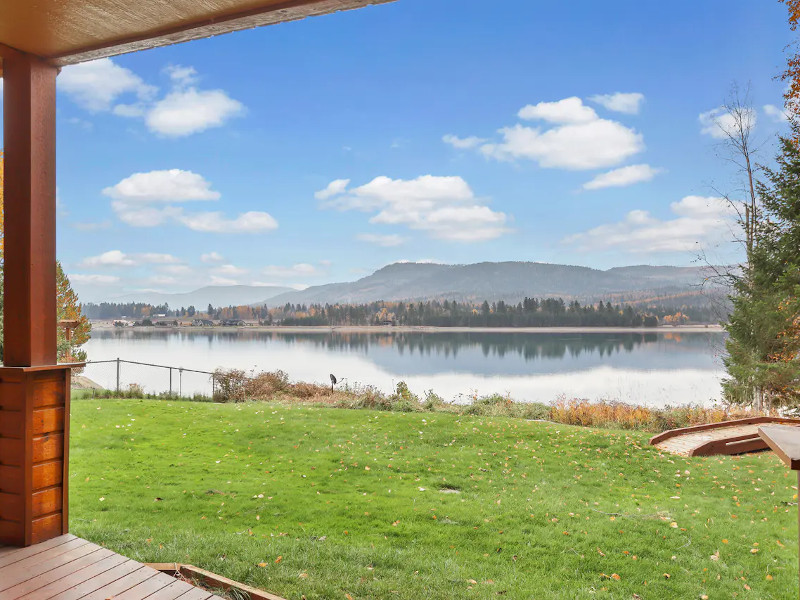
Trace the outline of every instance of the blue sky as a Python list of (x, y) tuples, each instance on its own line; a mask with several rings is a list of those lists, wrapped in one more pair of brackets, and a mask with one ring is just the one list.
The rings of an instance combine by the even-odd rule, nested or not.
[(255, 283), (300, 286), (355, 279), (396, 260), (432, 260), (449, 263), (519, 260), (577, 264), (601, 268), (631, 264), (691, 264), (700, 247), (719, 260), (735, 260), (726, 210), (715, 199), (715, 188), (733, 192), (738, 185), (728, 165), (717, 156), (713, 111), (725, 100), (732, 83), (751, 84), (758, 137), (767, 140), (783, 127), (778, 109), (783, 85), (774, 79), (785, 62), (783, 47), (792, 40), (783, 4), (760, 0), (560, 2), (445, 0), (400, 0), (392, 4), (237, 33), (68, 68), (59, 76), (58, 123), (59, 256), (84, 301), (108, 298), (140, 289), (183, 292), (207, 284)]

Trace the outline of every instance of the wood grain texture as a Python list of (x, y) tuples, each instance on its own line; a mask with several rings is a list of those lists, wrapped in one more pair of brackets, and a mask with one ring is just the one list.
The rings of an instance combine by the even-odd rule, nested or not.
[(65, 425), (65, 411), (63, 399), (61, 405), (55, 407), (39, 409), (33, 411), (33, 433), (36, 435), (55, 432), (63, 432)]
[[(765, 450), (769, 447), (759, 436), (759, 427), (772, 426), (786, 427), (800, 434), (800, 420), (769, 417), (755, 417), (757, 418), (735, 420), (667, 431), (652, 438), (650, 443), (665, 452), (686, 456), (732, 455)], [(777, 422), (784, 425), (770, 425)]]
[(61, 460), (53, 460), (34, 465), (32, 469), (33, 478), (32, 485), (36, 490), (57, 485), (62, 483), (64, 464)]
[(111, 550), (98, 548), (91, 551), (71, 562), (60, 566), (44, 573), (37, 573), (26, 581), (10, 587), (0, 592), (0, 600), (17, 600), (24, 597), (29, 600), (35, 597), (46, 598), (49, 590), (55, 592), (59, 589), (63, 589), (52, 584), (65, 585), (67, 579), (73, 577), (77, 584), (93, 576), (90, 568), (101, 563), (109, 557), (117, 556)]
[(36, 544), (62, 534), (64, 529), (61, 512), (38, 518), (34, 518), (31, 523), (31, 534), (30, 538), (32, 544)]
[(247, 29), (389, 2), (394, 0), (136, 0), (41, 0), (35, 3), (28, 0), (5, 0), (0, 15), (0, 44), (49, 59), (60, 66)]
[(782, 425), (761, 426), (758, 431), (759, 435), (790, 469), (795, 470), (800, 470), (800, 429)]
[(105, 600), (111, 598), (116, 600), (222, 600), (205, 589), (201, 589), (82, 539), (71, 535), (65, 535), (25, 548), (0, 547), (0, 600)]

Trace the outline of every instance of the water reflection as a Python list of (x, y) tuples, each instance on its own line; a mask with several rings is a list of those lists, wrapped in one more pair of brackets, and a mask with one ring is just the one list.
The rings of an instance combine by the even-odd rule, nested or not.
[(649, 404), (708, 402), (719, 395), (720, 353), (725, 338), (718, 332), (683, 333), (679, 332), (649, 333), (407, 332), (344, 333), (326, 331), (309, 333), (239, 330), (166, 330), (97, 330), (87, 347), (91, 359), (125, 358), (205, 370), (219, 367), (272, 370), (280, 367), (296, 380), (325, 381), (330, 371), (351, 383), (356, 381), (388, 389), (403, 378), (418, 392), (432, 388), (445, 397), (454, 398), (476, 393), (509, 392), (517, 399), (551, 401), (561, 393), (588, 398), (610, 398)]

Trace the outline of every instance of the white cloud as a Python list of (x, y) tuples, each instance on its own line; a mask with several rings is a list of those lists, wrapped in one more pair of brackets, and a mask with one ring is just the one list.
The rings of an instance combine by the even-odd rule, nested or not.
[(599, 226), (588, 231), (565, 237), (563, 242), (581, 251), (592, 252), (610, 250), (620, 250), (634, 254), (650, 254), (670, 252), (696, 251), (707, 246), (729, 241), (732, 237), (732, 225), (735, 220), (735, 211), (722, 198), (694, 196), (687, 196), (669, 206), (675, 217), (671, 219), (658, 219), (645, 210), (635, 210), (628, 213), (623, 221)]
[(372, 243), (384, 247), (393, 247), (401, 245), (405, 243), (408, 239), (396, 234), (382, 235), (378, 234), (363, 233), (356, 235), (356, 239), (363, 242)]
[(212, 189), (211, 184), (200, 174), (178, 169), (136, 173), (103, 190), (104, 194), (112, 198), (112, 207), (120, 220), (134, 227), (152, 227), (171, 222), (179, 223), (195, 231), (218, 233), (258, 233), (276, 229), (278, 225), (274, 218), (266, 212), (256, 211), (245, 212), (233, 219), (228, 219), (219, 211), (188, 213), (173, 204), (197, 201), (215, 201), (222, 197), (220, 193)]
[[(701, 127), (701, 133), (716, 139), (726, 139), (730, 136), (736, 136), (736, 118), (728, 110), (721, 106), (701, 114), (698, 117)], [(743, 126), (751, 128), (755, 127), (757, 120), (757, 116), (755, 111), (747, 108), (743, 114)]]
[(220, 254), (214, 251), (202, 254), (200, 258), (201, 262), (209, 264), (224, 262), (225, 258)]
[(771, 104), (763, 105), (763, 110), (766, 116), (776, 123), (783, 123), (788, 121), (789, 119), (787, 112), (782, 108)]
[(150, 205), (123, 201), (112, 201), (112, 208), (119, 219), (125, 223), (134, 227), (152, 227), (164, 224), (171, 219), (176, 218), (182, 214), (182, 209), (170, 206), (159, 208), (154, 207)]
[(76, 283), (96, 284), (105, 285), (114, 284), (119, 282), (120, 278), (115, 276), (94, 274), (81, 274), (77, 273), (68, 275), (71, 282)]
[(234, 279), (216, 276), (212, 275), (210, 281), (211, 285), (222, 286), (226, 286), (237, 285), (238, 281)]
[(381, 224), (404, 225), (412, 229), (425, 231), (432, 237), (445, 240), (466, 242), (490, 240), (507, 233), (507, 217), (504, 213), (492, 211), (483, 200), (477, 198), (465, 180), (456, 176), (445, 177), (426, 175), (412, 180), (392, 179), (385, 176), (379, 176), (362, 186), (346, 190), (324, 202), (322, 207), (340, 210), (357, 210), (376, 213), (370, 219), (370, 223)]
[(102, 193), (116, 200), (123, 200), (127, 202), (164, 202), (211, 201), (220, 199), (220, 193), (211, 189), (211, 184), (201, 175), (188, 171), (177, 169), (158, 170), (142, 173), (135, 173), (113, 186), (104, 188)]
[(554, 102), (541, 102), (535, 105), (528, 105), (519, 110), (518, 117), (524, 120), (541, 120), (552, 123), (561, 124), (589, 123), (598, 119), (597, 113), (591, 107), (585, 106), (579, 97), (570, 97)]
[(222, 265), (213, 269), (212, 273), (219, 275), (236, 276), (240, 276), (248, 273), (248, 270), (231, 264), (225, 264), (227, 265)]
[(640, 93), (624, 93), (618, 92), (613, 94), (599, 95), (590, 96), (589, 100), (601, 105), (607, 109), (613, 111), (628, 114), (638, 114), (645, 99), (644, 95)]
[(470, 136), (465, 138), (461, 138), (452, 134), (447, 134), (442, 137), (442, 141), (452, 146), (457, 149), (473, 149), (486, 142), (486, 138), (480, 138), (476, 136)]
[(501, 160), (509, 160), (524, 158), (537, 162), (542, 168), (560, 168), (574, 170), (586, 170), (614, 166), (645, 149), (641, 135), (617, 122), (603, 119), (598, 119), (587, 123), (565, 125), (545, 130), (517, 125), (500, 129), (504, 140), (500, 143), (483, 145), (480, 150), (485, 156)]
[[(150, 131), (168, 137), (181, 137), (223, 125), (231, 118), (244, 113), (244, 104), (232, 98), (223, 90), (200, 90), (195, 85), (199, 78), (196, 70), (192, 66), (170, 65), (164, 69), (171, 82), (171, 90), (164, 96), (157, 100), (157, 88), (144, 82), (138, 75), (107, 58), (65, 67), (58, 79), (59, 88), (81, 106), (91, 112), (109, 111), (118, 116), (129, 118), (142, 118)], [(116, 102), (123, 96), (128, 96), (133, 102)]]
[(617, 121), (600, 118), (594, 109), (585, 105), (579, 97), (570, 97), (561, 100), (528, 105), (519, 110), (518, 117), (523, 120), (546, 122), (548, 126), (532, 126), (519, 123), (499, 129), (501, 140), (488, 142), (474, 136), (462, 139), (447, 135), (444, 139), (454, 145), (459, 142), (462, 147), (475, 147), (487, 158), (510, 161), (524, 159), (533, 161), (543, 168), (557, 168), (575, 170), (583, 170), (613, 167), (644, 150), (644, 142), (641, 134)]
[(350, 182), (350, 179), (338, 179), (329, 183), (325, 189), (318, 191), (314, 194), (315, 198), (319, 200), (326, 200), (345, 191)]
[(234, 219), (226, 219), (221, 212), (203, 212), (191, 214), (182, 214), (176, 217), (178, 222), (195, 231), (213, 233), (260, 233), (274, 230), (278, 228), (278, 223), (269, 213), (257, 211), (250, 211), (239, 215)]
[(118, 65), (108, 58), (103, 58), (93, 61), (64, 67), (57, 80), (60, 89), (68, 95), (78, 104), (91, 112), (109, 111), (118, 97), (124, 94), (133, 94), (141, 101), (151, 100), (157, 90), (154, 86), (148, 85), (137, 75), (128, 69)]
[(227, 120), (244, 112), (244, 106), (238, 101), (229, 97), (224, 90), (199, 91), (194, 87), (172, 91), (164, 98), (155, 103), (145, 116), (145, 123), (151, 131), (169, 137), (181, 137), (223, 125)]
[(129, 118), (134, 118), (143, 117), (145, 113), (145, 107), (143, 103), (134, 103), (132, 104), (118, 104), (113, 107), (112, 113), (118, 116)]
[(112, 250), (99, 255), (98, 256), (88, 257), (82, 261), (82, 265), (87, 267), (110, 266), (132, 266), (136, 264), (134, 260), (124, 253), (118, 250)]
[(172, 265), (181, 263), (182, 261), (176, 257), (169, 254), (155, 253), (142, 253), (134, 255), (137, 261), (144, 262), (151, 264), (166, 265)]
[(300, 276), (311, 276), (319, 274), (317, 268), (310, 264), (306, 263), (299, 263), (291, 266), (283, 266), (271, 265), (263, 268), (262, 273), (267, 276), (281, 279), (284, 278), (290, 278)]
[(664, 169), (654, 168), (647, 164), (640, 164), (638, 165), (631, 165), (600, 174), (582, 186), (585, 190), (592, 190), (613, 187), (625, 187), (638, 183), (652, 180), (655, 176), (663, 171)]
[(81, 265), (85, 267), (123, 267), (134, 266), (142, 264), (173, 265), (181, 263), (180, 259), (170, 254), (152, 253), (127, 254), (117, 250), (111, 250), (96, 256), (88, 257), (81, 262)]
[(177, 85), (186, 86), (195, 84), (198, 80), (198, 74), (195, 68), (190, 66), (174, 65), (169, 65), (164, 70), (173, 82)]

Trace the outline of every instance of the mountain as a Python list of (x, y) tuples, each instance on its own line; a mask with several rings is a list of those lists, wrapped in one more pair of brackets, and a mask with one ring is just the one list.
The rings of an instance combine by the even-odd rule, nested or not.
[(645, 292), (649, 295), (697, 295), (707, 269), (700, 267), (679, 267), (642, 265), (599, 270), (586, 267), (527, 262), (484, 263), (455, 265), (408, 263), (391, 264), (355, 282), (327, 284), (264, 298), (262, 302), (274, 307), (285, 304), (363, 303), (380, 300), (388, 301), (445, 299), (463, 301), (502, 300), (515, 303), (526, 297), (560, 297), (585, 301), (611, 298), (641, 297)]
[(292, 291), (292, 288), (276, 286), (257, 286), (235, 285), (233, 286), (207, 286), (190, 292), (180, 293), (137, 292), (109, 299), (108, 302), (119, 303), (141, 302), (156, 305), (168, 304), (172, 308), (193, 306), (204, 311), (209, 303), (216, 307), (223, 306), (235, 306), (259, 304), (274, 296)]

